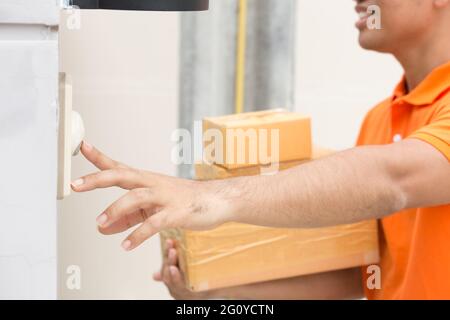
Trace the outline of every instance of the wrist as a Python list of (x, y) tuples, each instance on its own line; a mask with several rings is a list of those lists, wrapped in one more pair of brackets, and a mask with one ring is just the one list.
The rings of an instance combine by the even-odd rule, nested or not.
[(246, 183), (242, 180), (247, 180), (247, 177), (238, 178), (204, 181), (208, 196), (208, 207), (212, 215), (215, 215), (220, 224), (228, 222), (241, 222), (242, 214), (245, 210), (245, 200), (244, 193), (245, 195)]

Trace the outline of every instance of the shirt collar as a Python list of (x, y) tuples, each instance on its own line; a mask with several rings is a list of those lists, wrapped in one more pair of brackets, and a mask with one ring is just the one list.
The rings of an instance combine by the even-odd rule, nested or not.
[(414, 90), (407, 94), (406, 91), (406, 80), (405, 75), (394, 91), (392, 101), (402, 100), (412, 105), (419, 106), (432, 104), (444, 93), (450, 89), (450, 61), (442, 66), (438, 67), (431, 72)]

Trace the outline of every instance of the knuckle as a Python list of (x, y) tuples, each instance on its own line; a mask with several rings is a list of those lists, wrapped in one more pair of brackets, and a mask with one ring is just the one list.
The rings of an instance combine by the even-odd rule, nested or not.
[(125, 174), (131, 178), (137, 179), (136, 178), (140, 176), (141, 176), (141, 174), (140, 170), (134, 168), (126, 167), (121, 169), (122, 170), (126, 173)]
[(136, 201), (141, 202), (141, 203), (146, 201), (149, 199), (150, 193), (148, 189), (146, 188), (137, 188), (139, 189), (134, 189), (131, 191), (133, 194), (136, 200)]
[(93, 173), (88, 175), (87, 175), (83, 177), (84, 183), (85, 184), (95, 184), (98, 180), (98, 175), (97, 173)]
[(144, 228), (138, 228), (132, 235), (133, 239), (136, 241), (141, 241), (145, 236), (145, 232), (146, 234), (145, 230), (142, 229)]
[(132, 221), (131, 220), (129, 215), (125, 215), (123, 218), (124, 220), (124, 224), (126, 228), (126, 229), (130, 229), (133, 225)]
[(159, 216), (160, 215), (155, 215), (150, 218), (150, 222), (154, 229), (155, 228), (157, 230), (162, 230), (162, 229), (170, 227), (169, 218), (167, 215), (163, 215)]
[(108, 210), (105, 210), (104, 214), (106, 214), (109, 220), (110, 219), (114, 219), (117, 215), (117, 211), (116, 206), (117, 205), (113, 204), (108, 208), (106, 209)]
[(96, 164), (94, 165), (98, 164), (100, 159), (98, 151), (95, 148), (92, 153), (91, 159), (92, 163)]
[(153, 216), (149, 218), (150, 222), (155, 229), (159, 229), (161, 225), (161, 220), (160, 218), (156, 216)]
[(119, 179), (123, 179), (127, 174), (127, 169), (123, 168), (115, 167), (117, 168), (111, 169), (111, 171), (115, 177), (116, 176)]
[(143, 241), (149, 238), (151, 234), (152, 229), (146, 225), (136, 230), (134, 236), (137, 241)]

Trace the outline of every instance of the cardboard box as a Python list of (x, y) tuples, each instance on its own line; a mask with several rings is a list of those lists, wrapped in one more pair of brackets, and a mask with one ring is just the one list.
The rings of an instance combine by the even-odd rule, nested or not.
[(274, 163), (310, 159), (312, 155), (311, 132), (311, 123), (310, 118), (300, 114), (286, 111), (282, 109), (274, 109), (265, 111), (245, 113), (212, 118), (204, 118), (203, 123), (203, 135), (208, 140), (204, 143), (205, 159), (207, 163), (214, 163), (229, 169)]
[[(248, 176), (264, 174), (273, 174), (279, 171), (284, 170), (307, 162), (311, 160), (294, 160), (279, 163), (275, 163), (265, 166), (254, 166), (244, 167), (228, 170), (220, 165), (209, 165), (205, 163), (199, 163), (195, 164), (195, 176), (197, 180), (212, 180), (223, 179), (241, 176)], [(314, 146), (312, 153), (312, 159), (318, 159), (332, 154), (333, 150)]]
[[(377, 225), (376, 220), (354, 224), (315, 229), (289, 229), (269, 228), (236, 223), (229, 223), (209, 231), (168, 230), (161, 234), (163, 246), (166, 238), (176, 239), (180, 260), (180, 266), (185, 275), (187, 287), (193, 291), (201, 291), (316, 273), (378, 263), (379, 259)], [(197, 177), (202, 180), (216, 178), (221, 179), (238, 176), (259, 174), (260, 167), (241, 168), (233, 170), (227, 170), (222, 167), (199, 164), (196, 168)], [(316, 149), (313, 157), (318, 158), (328, 155), (332, 152), (325, 149)], [(282, 170), (302, 163), (296, 161), (279, 164)]]
[(203, 232), (172, 230), (165, 232), (162, 237), (163, 241), (167, 238), (176, 239), (180, 260), (180, 266), (185, 276), (187, 288), (196, 292), (284, 278), (349, 268), (377, 263), (379, 259), (377, 240), (376, 220), (356, 224), (316, 229), (282, 229), (261, 227), (235, 223), (229, 223), (211, 231), (201, 231)]

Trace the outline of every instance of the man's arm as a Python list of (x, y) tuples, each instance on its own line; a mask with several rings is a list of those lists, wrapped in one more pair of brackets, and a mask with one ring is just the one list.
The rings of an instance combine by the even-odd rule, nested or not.
[(371, 146), (355, 148), (281, 172), (273, 176), (245, 177), (223, 182), (224, 197), (228, 197), (233, 205), (233, 221), (276, 227), (319, 227), (350, 223), (371, 219), (376, 219), (407, 208), (438, 205), (450, 203), (450, 166), (448, 161), (439, 151), (421, 140), (410, 139), (399, 143), (383, 146)]
[(91, 146), (84, 143), (81, 150), (88, 159), (102, 171), (77, 179), (71, 186), (78, 193), (106, 187), (118, 186), (130, 191), (107, 208), (97, 219), (100, 231), (105, 234), (110, 234), (122, 232), (136, 225), (141, 225), (133, 231), (122, 244), (125, 250), (132, 250), (159, 231), (169, 228), (182, 228), (194, 230), (211, 229), (223, 223), (231, 221), (274, 227), (319, 227), (357, 222), (362, 220), (379, 218), (407, 208), (438, 205), (450, 203), (450, 166), (448, 160), (433, 147), (419, 140), (409, 139), (392, 145), (360, 147), (349, 150), (281, 172), (272, 176), (256, 176), (214, 181), (194, 181), (165, 176), (131, 168), (110, 159)]
[(196, 293), (189, 291), (186, 287), (183, 273), (181, 271), (178, 264), (178, 256), (174, 241), (170, 239), (166, 241), (165, 259), (161, 270), (154, 275), (154, 279), (164, 283), (167, 287), (171, 295), (176, 299), (186, 300), (193, 299), (215, 299), (219, 298), (236, 299), (261, 300), (280, 300), (319, 299), (323, 300), (328, 299), (357, 299), (363, 297), (361, 268), (356, 268), (309, 275), (263, 282)]

